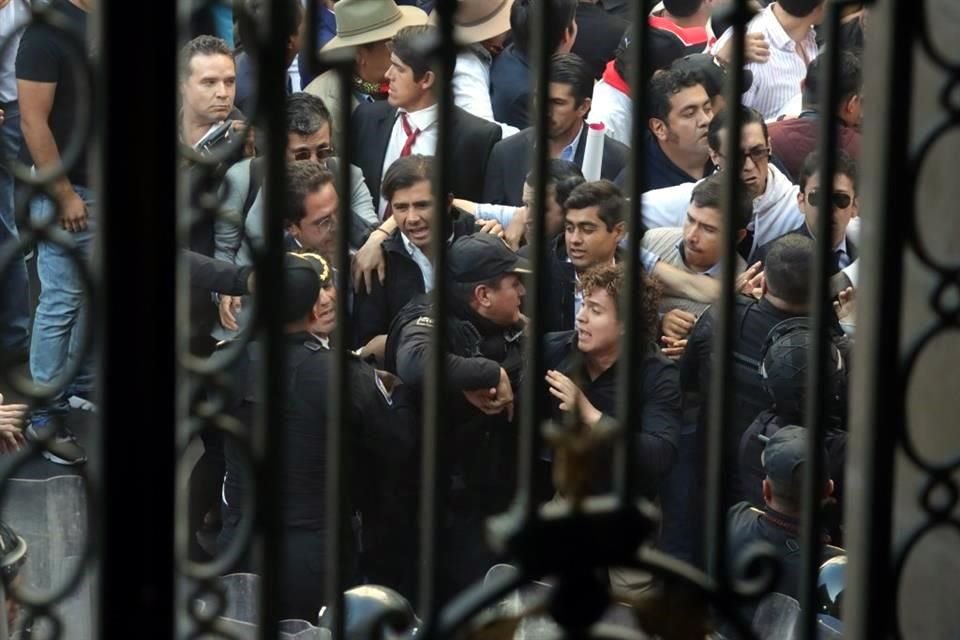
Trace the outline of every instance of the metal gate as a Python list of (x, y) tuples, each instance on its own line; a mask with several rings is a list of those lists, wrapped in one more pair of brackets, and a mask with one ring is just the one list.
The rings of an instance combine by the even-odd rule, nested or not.
[[(89, 81), (89, 103), (80, 102), (81, 135), (93, 135), (96, 184), (103, 212), (96, 261), (87, 278), (98, 366), (102, 430), (86, 474), (89, 529), (83, 559), (99, 576), (99, 638), (201, 637), (217, 630), (224, 607), (220, 577), (239, 553), (254, 549), (264, 566), (258, 637), (276, 637), (281, 534), (279, 485), (271, 470), (283, 464), (279, 439), (266, 437), (264, 425), (281, 414), (282, 322), (276, 314), (258, 313), (255, 332), (264, 346), (263, 404), (257, 431), (248, 438), (222, 412), (223, 370), (237, 350), (204, 361), (187, 355), (186, 268), (176, 259), (180, 241), (199, 217), (219, 215), (213, 163), (205, 170), (209, 179), (188, 185), (178, 176), (176, 51), (194, 3), (99, 1), (90, 62), (77, 61), (76, 74)], [(960, 526), (953, 514), (959, 492), (954, 478), (960, 459), (934, 464), (917, 452), (906, 429), (906, 393), (912, 366), (922, 351), (939, 333), (957, 328), (960, 314), (951, 300), (960, 270), (928, 253), (919, 235), (915, 193), (924, 158), (936, 141), (959, 123), (960, 64), (939, 49), (930, 34), (925, 4), (879, 0), (871, 7), (867, 89), (872, 106), (865, 130), (864, 208), (874, 217), (865, 232), (858, 343), (851, 426), (857, 495), (851, 497), (846, 638), (901, 637), (896, 586), (908, 556), (934, 526)], [(756, 553), (731, 566), (725, 553), (723, 432), (731, 414), (734, 230), (726, 224), (724, 278), (717, 347), (723, 358), (714, 372), (708, 460), (708, 572), (703, 572), (648, 548), (636, 549), (655, 527), (655, 513), (633, 495), (635, 461), (627, 442), (639, 418), (636, 398), (627, 393), (643, 348), (634, 332), (627, 331), (620, 387), (622, 421), (611, 497), (560, 513), (545, 512), (532, 499), (534, 442), (544, 418), (536, 402), (524, 404), (519, 439), (518, 484), (513, 508), (494, 523), (493, 534), (516, 571), (499, 573), (440, 608), (435, 588), (439, 482), (437, 471), (439, 433), (445, 420), (443, 358), (434, 359), (424, 402), (419, 636), (445, 639), (463, 631), (471, 618), (521, 586), (550, 575), (554, 584), (544, 608), (573, 636), (637, 637), (636, 630), (593, 627), (609, 603), (605, 585), (592, 578), (593, 570), (616, 566), (642, 567), (664, 581), (665, 591), (650, 607), (677, 606), (689, 616), (706, 616), (709, 610), (750, 637), (737, 606), (771, 591), (776, 572), (772, 558)], [(187, 560), (184, 495), (188, 441), (208, 429), (242, 441), (257, 488), (249, 526), (228, 556), (205, 566)], [(283, 3), (273, 3), (269, 20), (256, 25), (259, 99), (253, 121), (266, 132), (266, 207), (283, 208), (285, 127), (282, 47)], [(902, 88), (913, 78), (913, 44), (919, 43), (943, 77), (943, 118), (917, 148), (908, 139), (911, 103), (902, 99)], [(902, 256), (912, 250), (940, 282), (929, 302), (938, 320), (901, 352)], [(896, 549), (893, 542), (894, 456), (900, 450), (929, 478), (918, 500), (928, 521)], [(546, 77), (543, 3), (537, 3), (532, 40), (536, 121), (535, 200), (544, 202), (546, 154)], [(814, 357), (807, 411), (811, 435), (805, 474), (805, 504), (812, 505), (820, 472), (827, 356), (822, 348)], [(816, 638), (815, 592), (821, 545), (817, 510), (808, 509), (802, 524), (804, 545), (799, 637)], [(283, 301), (281, 218), (269, 216), (264, 250), (255, 256), (258, 281), (275, 283), (256, 292), (259, 309), (277, 309)], [(339, 521), (344, 517), (343, 432), (330, 428), (328, 492), (331, 528), (327, 558), (342, 558)], [(329, 424), (344, 425), (347, 323), (339, 322)], [(447, 194), (451, 83), (441, 82), (436, 195)], [(828, 252), (820, 242), (816, 256), (814, 343), (826, 346)], [(634, 121), (644, 120), (647, 22), (633, 19), (637, 29), (632, 81)], [(744, 26), (751, 16), (745, 0), (729, 2), (736, 30), (728, 103), (741, 94)], [(456, 52), (452, 39), (453, 1), (439, 1), (441, 40), (434, 45), (439, 78), (450, 77)], [(79, 584), (79, 578), (42, 597), (16, 593), (34, 616), (57, 618), (52, 607)], [(527, 286), (532, 335), (536, 335), (545, 284), (535, 273)], [(827, 45), (824, 104), (835, 103), (838, 49)], [(639, 281), (639, 233), (628, 233), (627, 292)], [(542, 265), (545, 253), (543, 212), (534, 219), (530, 260)], [(344, 568), (334, 561), (328, 568), (327, 593), (343, 593)], [(342, 139), (337, 141), (342, 163), (349, 164), (349, 102), (344, 102)], [(17, 177), (31, 189), (49, 189), (51, 180), (18, 166)], [(538, 372), (544, 360), (539, 340), (529, 340), (525, 366)], [(446, 230), (435, 224), (436, 273), (443, 274)], [(828, 44), (837, 36), (841, 4), (830, 2), (826, 27)], [(835, 150), (838, 132), (824, 117), (820, 147)], [(324, 59), (340, 69), (343, 95), (350, 93), (349, 59)], [(342, 600), (328, 603), (335, 636), (342, 636)], [(734, 170), (728, 171), (726, 197), (731, 211), (741, 185)], [(22, 247), (49, 231), (31, 228), (20, 211)], [(341, 232), (336, 267), (349, 273), (346, 234)], [(640, 314), (638, 296), (625, 296), (626, 325)], [(316, 42), (316, 3), (308, 3), (308, 42)], [(631, 185), (644, 175), (643, 154), (633, 154)], [(835, 157), (824, 153), (820, 175), (833, 175)], [(0, 250), (0, 266), (9, 263), (21, 246)], [(445, 287), (434, 288), (435, 305), (445, 309)], [(433, 348), (444, 343), (444, 323), (437, 323)], [(349, 193), (349, 172), (341, 171), (339, 193)], [(817, 236), (827, 237), (828, 216), (820, 215)], [(731, 110), (730, 131), (740, 130), (739, 110)], [(5, 468), (4, 482), (16, 473), (21, 457)], [(645, 16), (649, 7), (634, 2), (634, 17)], [(19, 391), (36, 397), (37, 390), (19, 383)], [(606, 544), (583, 546), (580, 541), (599, 539)], [(827, 203), (833, 183), (823, 183)]]

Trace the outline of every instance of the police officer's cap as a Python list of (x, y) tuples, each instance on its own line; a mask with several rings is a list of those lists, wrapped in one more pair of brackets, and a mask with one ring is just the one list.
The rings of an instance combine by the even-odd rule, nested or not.
[(526, 274), (531, 273), (528, 261), (518, 255), (499, 237), (483, 232), (457, 238), (450, 248), (448, 258), (448, 269), (453, 281), (464, 284), (478, 283), (494, 279), (507, 273)]
[[(799, 426), (791, 425), (782, 428), (772, 435), (766, 444), (761, 457), (762, 464), (767, 477), (777, 489), (776, 494), (785, 498), (797, 500), (801, 498), (802, 484), (796, 473), (797, 469), (806, 462), (806, 443), (807, 433), (805, 428)], [(822, 452), (824, 459), (823, 469), (827, 469), (826, 452)], [(826, 483), (828, 476), (821, 479)]]
[(330, 285), (332, 273), (328, 263), (323, 257), (314, 253), (286, 253), (284, 265), (286, 290), (285, 294), (284, 315), (284, 322), (288, 323), (303, 319), (315, 304), (318, 298), (321, 288)]

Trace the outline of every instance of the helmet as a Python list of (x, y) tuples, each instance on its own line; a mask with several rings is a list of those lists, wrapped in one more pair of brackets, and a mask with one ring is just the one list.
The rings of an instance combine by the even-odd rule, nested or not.
[[(411, 605), (401, 594), (391, 588), (375, 585), (363, 585), (347, 590), (344, 594), (344, 637), (369, 637), (396, 638), (411, 636), (420, 624)], [(319, 626), (330, 629), (329, 610), (325, 607), (320, 610)], [(377, 625), (382, 621), (383, 632), (375, 636), (370, 634), (380, 629), (371, 629), (371, 625)]]
[[(802, 424), (806, 393), (806, 382), (810, 349), (814, 341), (807, 317), (795, 317), (780, 322), (769, 331), (760, 359), (759, 371), (763, 387), (773, 401), (778, 416), (792, 423)], [(831, 373), (828, 388), (829, 414), (834, 421), (841, 423), (846, 412), (846, 366), (843, 357), (836, 345), (831, 341), (829, 347), (830, 369)]]
[(847, 555), (841, 555), (828, 560), (821, 565), (818, 576), (817, 601), (817, 615), (826, 615), (841, 621), (841, 606), (844, 587), (847, 559)]

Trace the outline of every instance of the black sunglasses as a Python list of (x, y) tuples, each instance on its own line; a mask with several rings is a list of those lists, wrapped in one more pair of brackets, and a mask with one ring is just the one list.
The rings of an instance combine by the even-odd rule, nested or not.
[[(852, 197), (848, 194), (836, 192), (832, 194), (832, 202), (834, 207), (841, 210), (849, 207), (852, 201)], [(818, 207), (821, 203), (819, 191), (813, 190), (806, 194), (806, 199), (811, 206)]]

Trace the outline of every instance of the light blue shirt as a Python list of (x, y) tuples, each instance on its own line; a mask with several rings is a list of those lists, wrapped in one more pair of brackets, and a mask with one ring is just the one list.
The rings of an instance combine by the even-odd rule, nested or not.
[(586, 124), (582, 124), (580, 130), (576, 136), (560, 153), (560, 159), (573, 162), (576, 154), (576, 150)]
[(420, 269), (423, 280), (425, 292), (429, 293), (432, 290), (434, 282), (434, 268), (429, 258), (401, 232), (401, 238), (405, 249), (410, 256)]

